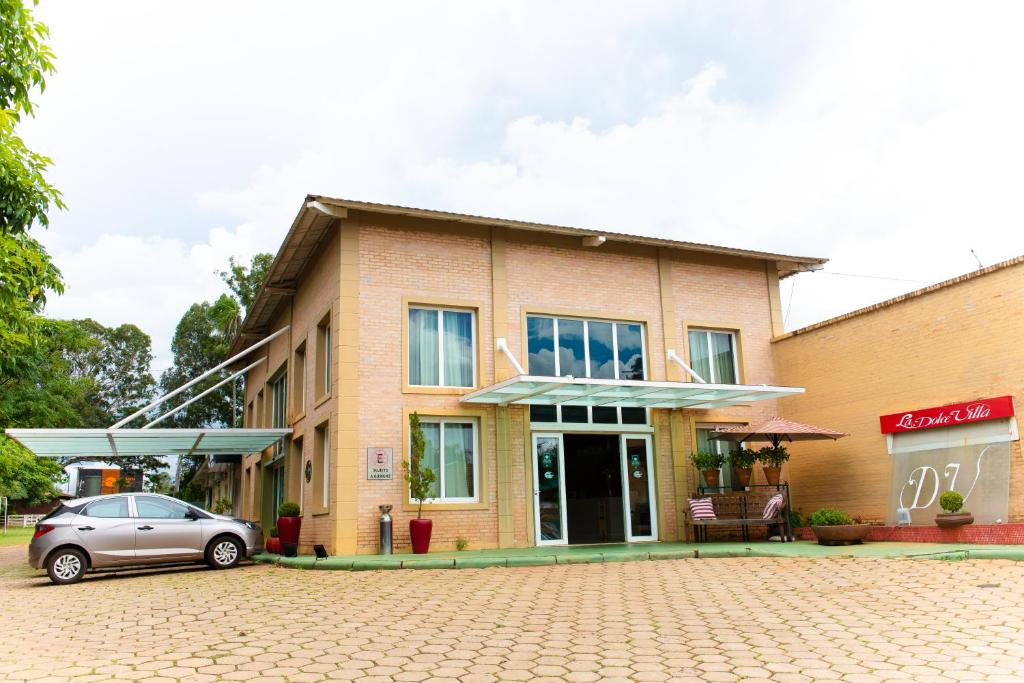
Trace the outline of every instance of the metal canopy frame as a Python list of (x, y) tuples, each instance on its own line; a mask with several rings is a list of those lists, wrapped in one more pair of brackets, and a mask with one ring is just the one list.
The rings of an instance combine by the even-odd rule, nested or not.
[(747, 385), (585, 378), (520, 375), (465, 395), (461, 403), (500, 405), (550, 405), (664, 408), (714, 409), (805, 393), (804, 388), (763, 385)]
[(154, 455), (229, 454), (260, 452), (293, 432), (291, 428), (229, 428), (169, 429), (152, 428), (148, 429), (7, 429), (6, 434), (40, 457), (80, 457), (101, 458)]

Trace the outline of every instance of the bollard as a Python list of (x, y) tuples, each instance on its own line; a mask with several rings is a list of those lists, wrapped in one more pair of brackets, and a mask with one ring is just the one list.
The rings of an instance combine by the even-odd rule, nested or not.
[(381, 514), (379, 522), (380, 534), (380, 554), (385, 555), (392, 555), (392, 519), (389, 513), (393, 506), (388, 504), (378, 506), (380, 510)]

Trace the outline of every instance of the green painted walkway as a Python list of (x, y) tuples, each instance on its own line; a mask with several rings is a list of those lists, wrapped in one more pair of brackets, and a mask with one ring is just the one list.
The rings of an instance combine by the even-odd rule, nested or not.
[(1001, 559), (1024, 560), (1024, 545), (990, 545), (876, 542), (850, 546), (822, 546), (812, 541), (799, 541), (792, 543), (766, 542), (717, 542), (701, 544), (690, 544), (674, 542), (545, 547), (437, 552), (424, 555), (396, 554), (388, 556), (374, 555), (348, 555), (331, 557), (317, 561), (312, 555), (291, 558), (265, 553), (255, 556), (254, 561), (295, 568), (337, 570), (423, 569), (509, 567), (583, 563), (731, 557), (802, 557), (806, 558), (851, 557), (930, 559)]

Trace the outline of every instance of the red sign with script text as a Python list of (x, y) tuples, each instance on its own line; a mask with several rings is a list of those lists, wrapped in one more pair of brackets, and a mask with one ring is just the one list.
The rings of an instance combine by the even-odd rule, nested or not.
[(1011, 417), (1015, 414), (1011, 395), (931, 408), (880, 416), (881, 432), (887, 434), (963, 424), (987, 420)]

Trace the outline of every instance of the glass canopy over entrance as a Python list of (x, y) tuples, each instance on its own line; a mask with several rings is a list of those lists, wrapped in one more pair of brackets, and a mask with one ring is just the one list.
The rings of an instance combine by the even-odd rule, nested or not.
[(258, 452), (272, 445), (292, 432), (291, 428), (269, 429), (246, 428), (160, 429), (8, 429), (5, 433), (38, 456), (47, 457), (85, 457), (106, 458), (122, 456), (210, 454), (214, 455)]
[(460, 400), (464, 403), (502, 405), (545, 405), (600, 406), (632, 408), (667, 408), (714, 409), (804, 393), (804, 388), (773, 386), (652, 381), (624, 379), (606, 379), (520, 375), (468, 394)]

